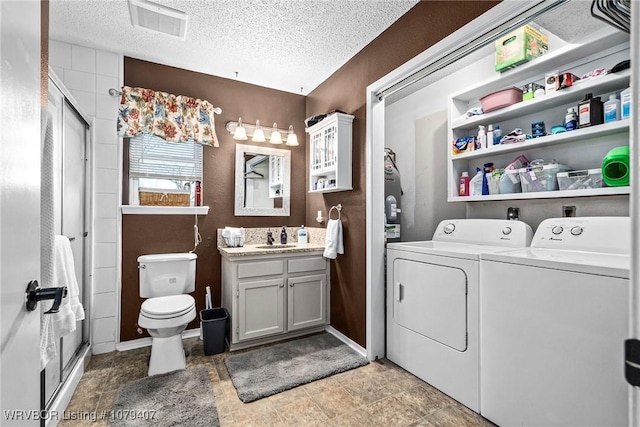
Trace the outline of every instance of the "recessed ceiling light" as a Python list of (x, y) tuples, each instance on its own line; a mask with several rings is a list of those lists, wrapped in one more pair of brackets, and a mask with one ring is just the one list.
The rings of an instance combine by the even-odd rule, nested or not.
[(188, 16), (185, 12), (145, 0), (128, 0), (130, 14), (132, 25), (150, 30), (155, 32), (159, 32), (184, 39), (186, 36), (186, 29)]

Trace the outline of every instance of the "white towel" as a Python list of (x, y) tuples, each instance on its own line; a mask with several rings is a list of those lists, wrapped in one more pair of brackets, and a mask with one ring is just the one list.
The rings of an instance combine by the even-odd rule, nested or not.
[[(43, 107), (41, 111), (41, 128), (42, 146), (41, 169), (41, 205), (40, 209), (41, 237), (40, 264), (41, 268), (40, 281), (40, 287), (47, 287), (54, 286), (54, 226), (55, 222), (54, 205), (54, 158), (53, 121), (51, 113)], [(56, 355), (56, 343), (50, 316), (42, 314), (51, 307), (52, 303), (43, 301), (39, 304), (41, 317), (40, 338), (40, 362), (42, 370)]]
[(329, 219), (327, 223), (325, 242), (325, 248), (323, 256), (330, 259), (335, 259), (338, 254), (344, 254), (343, 237), (343, 231), (341, 219), (332, 220), (334, 219)]
[(54, 286), (59, 287), (67, 286), (68, 294), (62, 301), (58, 313), (52, 314), (52, 320), (55, 338), (58, 339), (72, 332), (76, 329), (76, 322), (85, 319), (84, 310), (79, 300), (79, 288), (75, 272), (75, 268), (71, 246), (69, 239), (65, 236), (56, 235), (55, 243)]

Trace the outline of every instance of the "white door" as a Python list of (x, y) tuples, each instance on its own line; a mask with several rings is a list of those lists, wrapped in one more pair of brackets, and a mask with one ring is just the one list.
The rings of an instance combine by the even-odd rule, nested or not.
[(40, 324), (39, 310), (28, 312), (25, 308), (25, 290), (29, 281), (39, 279), (40, 249), (40, 98), (40, 1), (0, 1), (0, 305), (0, 426), (37, 426), (40, 403), (40, 383), (39, 344)]

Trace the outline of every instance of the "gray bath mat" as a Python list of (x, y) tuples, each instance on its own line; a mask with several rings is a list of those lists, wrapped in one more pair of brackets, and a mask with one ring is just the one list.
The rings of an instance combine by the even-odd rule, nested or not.
[(261, 349), (227, 357), (225, 363), (240, 400), (247, 403), (329, 376), (368, 364), (367, 359), (332, 335), (327, 333), (301, 339), (295, 340)]
[(119, 388), (115, 401), (111, 418), (108, 425), (112, 427), (145, 426), (165, 427), (174, 426), (207, 427), (220, 426), (209, 374), (207, 368), (195, 368), (151, 376), (125, 384)]

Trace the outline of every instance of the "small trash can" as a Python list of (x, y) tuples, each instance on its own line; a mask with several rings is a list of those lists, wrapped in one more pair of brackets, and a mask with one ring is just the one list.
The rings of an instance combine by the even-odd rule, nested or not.
[(221, 307), (200, 310), (200, 317), (203, 333), (204, 354), (208, 356), (224, 352), (225, 350), (225, 342), (228, 317), (228, 313), (226, 309)]

